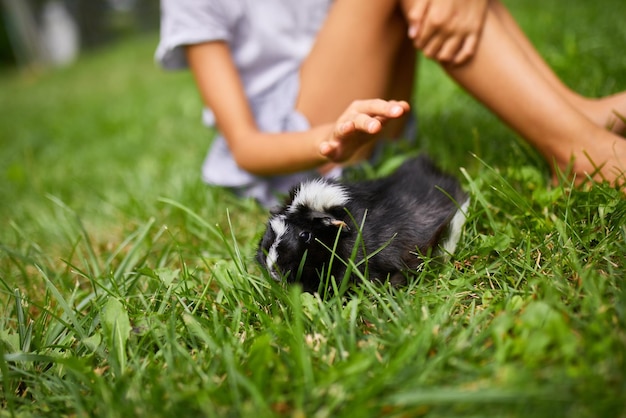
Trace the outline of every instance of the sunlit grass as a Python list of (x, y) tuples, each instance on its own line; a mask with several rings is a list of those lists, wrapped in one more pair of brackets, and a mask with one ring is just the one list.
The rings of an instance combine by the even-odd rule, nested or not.
[[(198, 171), (211, 136), (200, 124), (200, 102), (188, 73), (164, 74), (151, 63), (155, 37), (131, 41), (85, 57), (71, 69), (34, 75), (4, 74), (0, 82), (0, 383), (0, 416), (315, 416), (319, 417), (434, 416), (620, 416), (624, 414), (626, 354), (626, 201), (620, 193), (604, 184), (589, 191), (550, 185), (546, 167), (533, 151), (442, 76), (431, 63), (423, 62), (418, 96), (421, 128), (418, 145), (459, 178), (472, 197), (469, 215), (456, 255), (445, 263), (427, 260), (421, 273), (404, 289), (366, 282), (351, 291), (350, 297), (308, 295), (266, 279), (253, 259), (267, 213), (255, 204), (201, 184)], [(591, 95), (626, 89), (624, 57), (609, 52), (619, 50), (622, 2), (611, 1), (603, 8), (534, 2), (513, 5), (533, 37), (569, 83)], [(560, 15), (568, 18), (564, 35), (556, 23)], [(583, 71), (580, 59), (589, 54), (594, 60)]]

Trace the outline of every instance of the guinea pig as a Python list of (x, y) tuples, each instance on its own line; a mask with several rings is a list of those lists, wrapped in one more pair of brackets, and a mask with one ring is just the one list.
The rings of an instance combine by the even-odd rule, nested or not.
[[(454, 177), (443, 173), (425, 155), (405, 161), (390, 177), (350, 183), (321, 179), (304, 182), (293, 188), (283, 206), (272, 211), (264, 234), (258, 246), (256, 258), (274, 280), (301, 284), (303, 290), (312, 293), (318, 291), (322, 282), (332, 275), (338, 284), (344, 279), (350, 259), (369, 280), (388, 281), (395, 285), (406, 284), (406, 271), (416, 271), (423, 262), (421, 257), (433, 250), (452, 254), (459, 239), (469, 201), (468, 197)], [(356, 279), (353, 273), (347, 280)]]

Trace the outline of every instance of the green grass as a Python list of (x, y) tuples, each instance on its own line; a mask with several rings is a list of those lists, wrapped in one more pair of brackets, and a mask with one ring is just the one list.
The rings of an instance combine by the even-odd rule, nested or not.
[[(626, 381), (626, 199), (609, 186), (599, 186), (587, 192), (549, 185), (547, 167), (530, 148), (442, 75), (432, 63), (422, 61), (419, 91), (420, 147), (457, 175), (473, 198), (467, 225), (455, 257), (447, 263), (427, 262), (416, 281), (402, 290), (364, 283), (349, 300), (336, 296), (324, 301), (266, 280), (252, 258), (267, 214), (255, 204), (202, 184), (198, 172), (211, 136), (199, 123), (199, 99), (188, 73), (165, 74), (152, 64), (154, 36), (127, 42), (83, 57), (73, 68), (38, 74), (2, 73), (0, 87), (0, 417), (57, 416), (359, 416), (518, 416), (625, 417)], [(587, 95), (601, 95), (626, 89), (626, 57), (623, 53), (625, 3), (617, 0), (597, 4), (533, 0), (508, 2), (535, 43), (567, 83)]]

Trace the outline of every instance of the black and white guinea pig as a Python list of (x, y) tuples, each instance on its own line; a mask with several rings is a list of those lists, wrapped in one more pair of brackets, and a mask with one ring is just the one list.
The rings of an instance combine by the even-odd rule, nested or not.
[(356, 256), (354, 262), (362, 272), (367, 272), (368, 279), (383, 281), (388, 279), (394, 284), (405, 284), (405, 271), (415, 270), (423, 263), (420, 256), (440, 245), (445, 253), (453, 253), (459, 238), (470, 200), (455, 178), (443, 173), (427, 157), (421, 156), (406, 161), (391, 175), (385, 178), (349, 183), (320, 179), (305, 182), (295, 187), (282, 207), (273, 210), (257, 251), (257, 259), (274, 280), (301, 284), (305, 292), (317, 292), (322, 280), (330, 273), (338, 282), (342, 280), (356, 243)]

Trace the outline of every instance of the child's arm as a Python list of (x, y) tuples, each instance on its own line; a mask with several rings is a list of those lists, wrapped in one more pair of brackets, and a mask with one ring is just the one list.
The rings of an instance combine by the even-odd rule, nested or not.
[(408, 103), (374, 99), (353, 102), (335, 123), (320, 125), (303, 132), (273, 133), (264, 133), (259, 131), (255, 122), (239, 76), (226, 43), (222, 42), (209, 42), (186, 47), (187, 57), (190, 67), (203, 100), (215, 115), (218, 127), (224, 136), (238, 165), (245, 170), (257, 175), (272, 175), (289, 173), (311, 169), (329, 162), (341, 163), (350, 159), (361, 148), (375, 139), (388, 119), (399, 117), (410, 110)]

